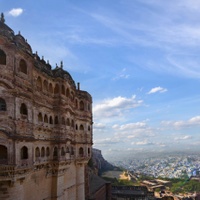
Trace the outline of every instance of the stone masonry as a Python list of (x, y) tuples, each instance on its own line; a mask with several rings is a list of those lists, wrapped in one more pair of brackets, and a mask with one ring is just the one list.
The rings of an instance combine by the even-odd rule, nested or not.
[(88, 92), (80, 90), (79, 83), (76, 85), (70, 74), (63, 69), (63, 62), (53, 70), (49, 63), (32, 52), (31, 47), (20, 33), (15, 35), (14, 31), (5, 24), (4, 15), (1, 13), (0, 24), (0, 199), (5, 200), (85, 200), (85, 166), (88, 162), (91, 156), (92, 140), (92, 97)]

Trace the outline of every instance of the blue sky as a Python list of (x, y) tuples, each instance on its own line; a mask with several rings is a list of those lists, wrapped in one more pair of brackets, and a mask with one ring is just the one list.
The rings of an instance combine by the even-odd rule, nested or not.
[(155, 152), (173, 150), (200, 150), (200, 20), (200, 1), (192, 0), (175, 0), (171, 1), (151, 0), (79, 0), (73, 1), (66, 0), (54, 1), (50, 0), (32, 1), (19, 0), (15, 1), (7, 0), (0, 0), (0, 12), (4, 12), (6, 22), (17, 34), (19, 30), (32, 47), (33, 52), (38, 51), (39, 56), (49, 61), (53, 68), (63, 60), (64, 69), (68, 71), (76, 82), (80, 82), (82, 90), (88, 91), (93, 97), (93, 135), (94, 147), (102, 150), (103, 155), (107, 158), (112, 155), (116, 155), (120, 152)]

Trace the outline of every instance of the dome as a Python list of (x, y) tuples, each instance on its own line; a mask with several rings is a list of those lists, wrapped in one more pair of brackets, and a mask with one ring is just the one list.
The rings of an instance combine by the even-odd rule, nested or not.
[(31, 47), (27, 42), (24, 37), (20, 34), (20, 31), (16, 36), (15, 34), (14, 41), (15, 41), (17, 46), (19, 46), (19, 47), (24, 49), (30, 53), (32, 53), (32, 51)]
[(75, 86), (76, 88), (75, 83), (73, 79), (69, 73), (66, 71), (62, 69), (64, 68), (60, 67), (58, 67), (52, 70), (54, 77), (59, 77), (63, 78), (69, 82), (75, 89)]
[(1, 14), (0, 23), (0, 35), (2, 35), (6, 37), (7, 37), (7, 38), (12, 40), (14, 36), (14, 31), (9, 27), (5, 24), (5, 21), (3, 13)]

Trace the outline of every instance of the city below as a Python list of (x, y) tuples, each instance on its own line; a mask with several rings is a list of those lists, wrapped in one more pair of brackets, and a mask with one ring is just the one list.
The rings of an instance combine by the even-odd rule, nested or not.
[(115, 166), (119, 166), (124, 168), (135, 173), (136, 174), (142, 174), (147, 176), (151, 176), (156, 178), (160, 177), (165, 178), (185, 178), (198, 175), (200, 170), (200, 157), (199, 153), (168, 153), (170, 154), (164, 153), (166, 154), (159, 154), (146, 157), (142, 156), (137, 158), (131, 157), (118, 161), (116, 160), (111, 163), (115, 165)]

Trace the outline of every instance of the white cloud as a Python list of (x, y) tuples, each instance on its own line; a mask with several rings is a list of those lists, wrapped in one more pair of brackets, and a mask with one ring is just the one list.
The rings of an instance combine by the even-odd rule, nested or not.
[(167, 91), (167, 89), (165, 88), (163, 88), (159, 86), (159, 87), (152, 88), (148, 93), (149, 94), (158, 93), (156, 92), (163, 93)]
[(156, 145), (152, 142), (150, 142), (146, 140), (143, 141), (133, 142), (130, 144), (135, 145), (146, 145), (144, 146), (148, 145), (146, 146), (151, 145)]
[(93, 142), (97, 145), (97, 144), (100, 145), (98, 144), (104, 145), (111, 144), (115, 144), (120, 142), (122, 141), (120, 141), (116, 138), (107, 138), (103, 139), (98, 139)]
[(96, 129), (105, 129), (106, 127), (104, 124), (100, 123), (94, 123), (93, 128)]
[(140, 128), (144, 128), (147, 127), (146, 123), (144, 122), (138, 122), (134, 123), (129, 123), (124, 125), (120, 125), (122, 126), (115, 124), (115, 126), (114, 124), (112, 128), (115, 129), (122, 131), (127, 130), (131, 130)]
[(182, 140), (187, 140), (192, 138), (192, 136), (188, 135), (184, 135), (186, 136), (176, 137), (175, 136), (174, 140), (179, 140), (177, 141)]
[(188, 127), (199, 126), (200, 124), (200, 116), (196, 116), (188, 120), (182, 121), (184, 120), (180, 121), (162, 121), (161, 124), (162, 125), (166, 127), (172, 128), (176, 128), (179, 129)]
[(8, 12), (8, 14), (14, 17), (17, 17), (23, 13), (23, 9), (21, 8), (14, 8)]
[(145, 138), (154, 137), (156, 135), (157, 131), (155, 128), (150, 127), (145, 123), (147, 122), (137, 122), (135, 123), (131, 123), (120, 125), (116, 125), (118, 124), (113, 125), (112, 127), (115, 133), (115, 137), (121, 139), (121, 140), (125, 140), (130, 141), (130, 139), (137, 138)]
[(134, 95), (130, 98), (119, 96), (112, 99), (106, 99), (99, 103), (95, 105), (93, 109), (94, 115), (94, 117), (96, 117), (104, 119), (104, 118), (117, 117), (121, 116), (125, 111), (141, 106), (143, 102), (142, 100), (137, 100), (135, 95)]

